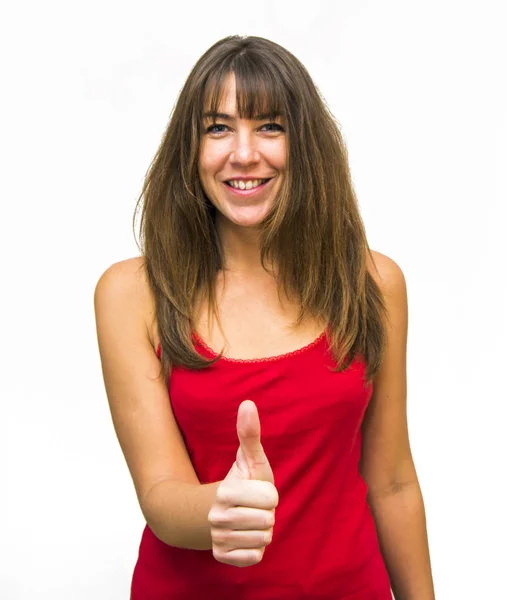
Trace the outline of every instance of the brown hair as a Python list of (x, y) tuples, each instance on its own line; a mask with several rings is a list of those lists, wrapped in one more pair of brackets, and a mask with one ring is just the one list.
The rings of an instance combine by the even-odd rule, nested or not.
[(267, 261), (277, 265), (278, 281), (288, 295), (299, 299), (301, 308), (298, 324), (308, 315), (328, 323), (329, 343), (339, 372), (347, 368), (357, 353), (363, 357), (367, 366), (365, 379), (368, 384), (378, 372), (385, 347), (387, 311), (380, 290), (367, 269), (367, 251), (373, 263), (350, 174), (347, 151), (335, 119), (304, 66), (290, 52), (274, 42), (258, 37), (229, 36), (219, 41), (206, 51), (192, 69), (179, 95), (160, 145), (147, 173), (135, 210), (144, 197), (140, 227), (142, 250), (147, 277), (156, 299), (156, 318), (162, 350), (162, 373), (167, 379), (174, 364), (197, 370), (206, 367), (220, 358), (206, 359), (196, 351), (192, 343), (193, 317), (197, 301), (204, 293), (217, 318), (215, 287), (217, 273), (224, 267), (224, 253), (215, 225), (215, 208), (205, 195), (199, 179), (198, 164), (203, 112), (217, 112), (225, 78), (233, 72), (236, 78), (237, 108), (240, 118), (251, 118), (258, 113), (281, 114), (285, 123), (287, 146), (287, 174), (269, 212), (260, 225), (261, 260), (264, 269)]

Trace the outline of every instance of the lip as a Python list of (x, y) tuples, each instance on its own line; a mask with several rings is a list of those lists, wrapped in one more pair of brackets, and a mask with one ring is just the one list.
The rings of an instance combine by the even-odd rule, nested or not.
[[(244, 197), (252, 196), (259, 193), (263, 190), (270, 184), (273, 179), (271, 178), (264, 183), (260, 185), (255, 188), (242, 190), (238, 188), (235, 188), (229, 185), (225, 182), (222, 182), (225, 187), (226, 187), (228, 191), (234, 195)], [(236, 179), (244, 180), (245, 179), (237, 178)]]
[(251, 176), (246, 177), (238, 176), (231, 176), (224, 180), (225, 181), (236, 180), (241, 181), (245, 181), (260, 179), (269, 179), (273, 178), (273, 176), (269, 177)]

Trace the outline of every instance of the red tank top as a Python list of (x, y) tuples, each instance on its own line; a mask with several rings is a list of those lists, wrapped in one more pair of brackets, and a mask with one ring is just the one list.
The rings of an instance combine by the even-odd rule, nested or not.
[[(303, 348), (281, 356), (249, 360), (222, 358), (212, 366), (199, 371), (174, 366), (169, 384), (171, 404), (200, 483), (209, 483), (224, 479), (235, 460), (238, 444), (236, 425), (238, 407), (244, 399), (254, 400), (259, 413), (262, 445), (271, 464), (279, 497), (272, 540), (259, 564), (242, 568), (218, 562), (211, 552), (173, 547), (159, 541), (147, 524), (143, 532), (131, 587), (131, 600), (391, 600), (390, 582), (379, 547), (374, 521), (366, 499), (367, 487), (358, 470), (361, 447), (361, 425), (372, 391), (372, 385), (364, 387), (365, 362), (357, 357), (346, 372), (338, 373), (329, 370), (335, 364), (324, 332), (317, 340)], [(192, 340), (198, 352), (207, 357), (217, 356), (195, 333)]]

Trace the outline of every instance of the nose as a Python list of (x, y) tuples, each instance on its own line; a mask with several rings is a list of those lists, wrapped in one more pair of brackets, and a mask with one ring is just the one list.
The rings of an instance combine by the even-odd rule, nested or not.
[(260, 161), (260, 154), (256, 146), (255, 140), (252, 134), (247, 131), (238, 131), (235, 137), (233, 148), (230, 157), (230, 162), (237, 165), (246, 166)]

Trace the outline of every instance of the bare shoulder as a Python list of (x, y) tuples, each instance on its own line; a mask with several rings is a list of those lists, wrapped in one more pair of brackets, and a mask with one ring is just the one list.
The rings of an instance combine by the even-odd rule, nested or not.
[(406, 371), (408, 320), (408, 307), (406, 283), (403, 271), (393, 259), (381, 253), (372, 251), (374, 264), (369, 263), (369, 271), (379, 286), (384, 298), (388, 316), (388, 325), (386, 329), (386, 346), (381, 366), (375, 378), (372, 395), (362, 424), (363, 440), (360, 467), (361, 474), (368, 485), (370, 499), (375, 496), (383, 497), (418, 481), (412, 458), (408, 434), (407, 413), (407, 375)]
[(146, 280), (145, 269), (145, 258), (142, 256), (127, 259), (114, 263), (106, 269), (99, 279), (98, 284), (103, 284), (104, 281), (110, 282), (114, 281), (118, 285), (122, 287), (129, 286), (131, 291), (133, 291), (132, 286), (141, 289)]
[(167, 380), (162, 376), (159, 359), (151, 342), (148, 318), (151, 302), (143, 258), (133, 258), (115, 263), (106, 269), (96, 284), (94, 299), (98, 346), (106, 394), (115, 430), (132, 477), (143, 513), (151, 527), (157, 526), (157, 507), (152, 507), (150, 492), (159, 482), (170, 479), (196, 484), (198, 480), (173, 414), (170, 400)]
[(401, 285), (402, 289), (406, 284), (404, 274), (400, 266), (390, 257), (377, 251), (371, 250), (373, 262), (367, 253), (367, 267), (370, 274), (374, 279), (383, 293), (389, 296), (399, 290)]
[(144, 323), (151, 343), (154, 348), (157, 336), (154, 324), (155, 310), (155, 299), (147, 279), (145, 268), (145, 258), (141, 256), (127, 259), (114, 263), (103, 272), (96, 285), (95, 292), (95, 299), (107, 297), (107, 301), (129, 310), (133, 317), (138, 316)]

